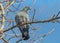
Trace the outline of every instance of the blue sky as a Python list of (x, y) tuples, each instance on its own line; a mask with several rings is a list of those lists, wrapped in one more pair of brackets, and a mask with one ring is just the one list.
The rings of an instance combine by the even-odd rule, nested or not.
[[(36, 2), (34, 3), (34, 0), (24, 0), (24, 2), (19, 6), (19, 8), (18, 8), (19, 10), (15, 9), (12, 5), (9, 9), (13, 10), (14, 11), (16, 10), (16, 12), (15, 13), (9, 12), (7, 18), (9, 18), (9, 19), (14, 19), (14, 18), (16, 14), (15, 13), (18, 13), (20, 9), (20, 10), (23, 9), (25, 6), (30, 6), (31, 7), (31, 11), (28, 13), (29, 14), (30, 20), (32, 18), (33, 13), (35, 13), (33, 11), (34, 10), (34, 7), (36, 9), (36, 15), (35, 15), (35, 19), (34, 19), (36, 22), (37, 20), (45, 20), (51, 18), (54, 14), (57, 14), (60, 11), (60, 0), (36, 0)], [(39, 24), (34, 24), (30, 26), (30, 32), (34, 34), (30, 34), (30, 39), (28, 40), (29, 41), (31, 38), (33, 41), (35, 38), (36, 42), (33, 42), (33, 43), (41, 43), (41, 41), (37, 41), (37, 39), (39, 40), (40, 38), (36, 38), (42, 34), (48, 33), (50, 30), (54, 28), (55, 29), (54, 32), (46, 37), (43, 40), (44, 43), (60, 43), (60, 23), (39, 23)], [(17, 40), (17, 38), (10, 40), (11, 42), (10, 43), (15, 43), (16, 40)], [(13, 4), (17, 8), (18, 5), (19, 5), (20, 2), (18, 3)], [(32, 30), (32, 28), (37, 27), (37, 30), (36, 31)], [(16, 33), (20, 33), (16, 31), (18, 30), (18, 28), (13, 30), (14, 30)], [(26, 43), (27, 41), (22, 41), (22, 43)], [(13, 32), (9, 31), (8, 33), (10, 33), (11, 34)], [(33, 3), (35, 4), (33, 5)], [(5, 27), (6, 29), (7, 27)], [(16, 0), (19, 1), (19, 0)], [(16, 24), (16, 23), (15, 24)], [(7, 37), (7, 36), (6, 36)], [(34, 37), (34, 38), (33, 37)], [(7, 39), (7, 38), (6, 38)], [(18, 38), (19, 39), (19, 38)], [(28, 43), (29, 43), (29, 42)]]

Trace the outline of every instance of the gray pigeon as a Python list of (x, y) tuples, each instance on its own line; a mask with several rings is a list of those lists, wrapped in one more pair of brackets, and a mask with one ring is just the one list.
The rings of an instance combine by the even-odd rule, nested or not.
[[(29, 22), (28, 10), (30, 10), (30, 7), (25, 6), (27, 7), (23, 8), (23, 10), (22, 10), (15, 16), (15, 20), (17, 24), (21, 24)], [(28, 40), (29, 38), (29, 24), (25, 24), (27, 25), (19, 26), (18, 27), (22, 34), (22, 38), (25, 40)]]

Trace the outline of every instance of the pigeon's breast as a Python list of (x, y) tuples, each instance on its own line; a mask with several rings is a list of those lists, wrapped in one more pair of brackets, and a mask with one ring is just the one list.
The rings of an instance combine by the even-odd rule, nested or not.
[(29, 15), (25, 12), (19, 12), (18, 14), (19, 18), (20, 16), (27, 17)]

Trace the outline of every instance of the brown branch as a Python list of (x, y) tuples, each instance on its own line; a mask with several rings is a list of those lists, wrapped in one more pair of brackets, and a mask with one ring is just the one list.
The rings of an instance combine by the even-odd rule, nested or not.
[(44, 23), (51, 22), (55, 20), (60, 19), (60, 17), (55, 17), (57, 18), (53, 18), (46, 20), (38, 21), (30, 22), (22, 24), (18, 24), (14, 26), (3, 31), (4, 32), (6, 32), (18, 26), (29, 24), (33, 24), (40, 23)]
[(0, 30), (0, 32), (2, 35), (0, 38), (4, 37), (3, 36), (3, 31), (5, 19), (4, 14), (4, 9), (2, 3), (0, 3), (0, 5), (2, 13), (1, 16), (2, 14), (2, 21), (0, 22), (2, 22)]
[(5, 43), (9, 43), (6, 39), (2, 38), (2, 39), (4, 42)]
[[(5, 22), (16, 22), (13, 20), (5, 20)], [(0, 20), (1, 23), (3, 21), (1, 20)]]
[(4, 9), (4, 10), (8, 9), (11, 5), (15, 3), (15, 0), (13, 0), (11, 3), (10, 0), (9, 1), (9, 2)]

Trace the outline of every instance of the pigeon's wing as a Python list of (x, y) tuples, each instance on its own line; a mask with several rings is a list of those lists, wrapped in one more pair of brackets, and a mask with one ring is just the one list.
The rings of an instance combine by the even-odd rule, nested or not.
[(17, 15), (16, 14), (15, 20), (17, 24), (22, 22), (23, 20), (23, 18), (21, 16)]
[(19, 18), (16, 14), (15, 19), (15, 20), (18, 25), (19, 19)]
[[(22, 18), (18, 15), (16, 15), (15, 18), (16, 24), (22, 24)], [(19, 29), (22, 33), (22, 26), (18, 26)]]

